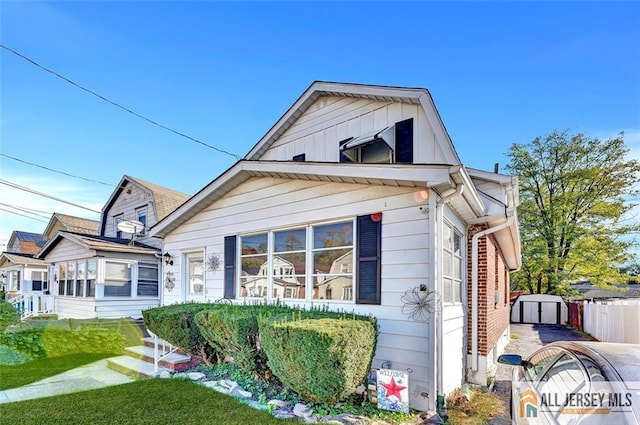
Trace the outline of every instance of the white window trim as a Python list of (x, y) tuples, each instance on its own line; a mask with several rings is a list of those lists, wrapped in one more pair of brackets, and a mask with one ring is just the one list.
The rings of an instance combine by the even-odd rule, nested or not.
[[(345, 304), (356, 304), (355, 293), (356, 295), (356, 268), (357, 234), (357, 224), (356, 217), (352, 216), (332, 220), (294, 225), (285, 227), (273, 228), (266, 230), (237, 234), (235, 282), (236, 299), (263, 300), (272, 301), (278, 299), (287, 301), (326, 302)], [(313, 243), (313, 229), (316, 227), (338, 223), (349, 222), (352, 224), (352, 272), (350, 273), (352, 285), (352, 300), (340, 300), (334, 299), (330, 300), (313, 298), (313, 280), (316, 274), (313, 273), (313, 256), (314, 252)], [(273, 281), (274, 233), (289, 230), (306, 228), (306, 245), (305, 298), (277, 298), (273, 297)], [(267, 288), (265, 297), (246, 296), (242, 297), (242, 238), (263, 234), (267, 232), (267, 261), (268, 265), (267, 274)]]
[[(444, 231), (442, 231), (441, 242), (442, 257), (441, 265), (442, 303), (448, 305), (461, 305), (465, 298), (465, 287), (464, 283), (466, 274), (465, 270), (466, 264), (466, 239), (465, 234), (461, 231), (449, 220), (445, 218), (443, 221), (442, 227), (446, 226), (451, 229), (451, 234), (452, 236), (457, 233), (460, 237), (460, 279), (456, 278), (452, 275), (445, 275), (444, 270), (445, 252), (450, 253), (452, 259), (456, 257), (453, 250), (449, 250), (445, 248)], [(453, 301), (444, 299), (444, 292), (445, 278), (452, 280), (454, 284), (458, 281), (460, 288), (460, 300), (455, 300)], [(453, 291), (454, 288), (452, 284), (450, 293), (453, 299), (454, 292)], [(451, 268), (452, 272), (454, 264), (452, 260)]]

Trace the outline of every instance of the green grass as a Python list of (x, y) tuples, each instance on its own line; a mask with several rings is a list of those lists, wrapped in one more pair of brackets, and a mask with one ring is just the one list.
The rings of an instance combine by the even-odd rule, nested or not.
[(0, 424), (15, 425), (23, 424), (70, 425), (74, 424), (109, 425), (124, 424), (128, 425), (145, 424), (205, 424), (228, 425), (253, 424), (271, 425), (298, 424), (297, 419), (287, 420), (278, 420), (268, 413), (251, 408), (230, 397), (194, 383), (178, 379), (149, 379), (106, 388), (47, 398), (4, 404), (0, 404)]
[(0, 365), (0, 390), (14, 388), (29, 384), (87, 364), (92, 363), (101, 359), (114, 356), (111, 354), (86, 354), (73, 354), (62, 356), (33, 360), (29, 362), (15, 365)]

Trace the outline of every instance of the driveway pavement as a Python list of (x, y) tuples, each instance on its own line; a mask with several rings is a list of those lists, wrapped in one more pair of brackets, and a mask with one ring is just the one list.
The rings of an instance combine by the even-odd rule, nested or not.
[[(558, 341), (572, 341), (589, 340), (591, 339), (578, 333), (573, 330), (561, 325), (547, 325), (519, 324), (511, 323), (511, 336), (517, 335), (517, 339), (511, 339), (505, 351), (507, 353), (520, 354), (524, 359), (541, 347), (551, 342)], [(512, 367), (507, 365), (498, 364), (493, 391), (498, 394), (505, 404), (507, 415), (494, 418), (489, 425), (511, 425), (511, 420), (509, 410), (511, 387)]]

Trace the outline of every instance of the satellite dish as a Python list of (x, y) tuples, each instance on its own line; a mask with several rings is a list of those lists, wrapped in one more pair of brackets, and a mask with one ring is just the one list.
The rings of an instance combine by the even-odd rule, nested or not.
[(117, 224), (117, 229), (125, 233), (134, 234), (134, 235), (144, 231), (144, 225), (141, 221), (127, 220), (123, 220)]

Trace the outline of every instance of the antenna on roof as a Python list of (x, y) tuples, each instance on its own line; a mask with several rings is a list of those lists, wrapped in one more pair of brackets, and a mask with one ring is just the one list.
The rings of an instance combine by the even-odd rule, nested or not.
[(130, 245), (134, 245), (136, 235), (144, 231), (144, 223), (139, 221), (131, 220), (123, 220), (117, 224), (117, 229), (125, 233), (130, 233), (132, 236), (130, 243)]
[(494, 173), (498, 174), (499, 172), (499, 163), (495, 163), (494, 166)]

